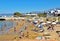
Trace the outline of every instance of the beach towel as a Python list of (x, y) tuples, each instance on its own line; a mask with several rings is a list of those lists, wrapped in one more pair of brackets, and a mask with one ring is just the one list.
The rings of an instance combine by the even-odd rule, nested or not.
[(37, 36), (36, 39), (42, 39), (42, 37), (41, 36)]

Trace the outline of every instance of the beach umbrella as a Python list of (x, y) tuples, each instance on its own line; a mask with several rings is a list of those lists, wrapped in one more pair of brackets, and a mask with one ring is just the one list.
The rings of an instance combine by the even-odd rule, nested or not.
[(52, 22), (52, 24), (56, 24), (56, 22)]
[(35, 20), (34, 19), (33, 23), (36, 24), (39, 22)]
[(52, 23), (49, 21), (47, 21), (47, 23)]
[(43, 26), (44, 25), (40, 24), (39, 23), (38, 28), (42, 28)]
[(47, 23), (42, 23), (42, 25), (45, 25)]

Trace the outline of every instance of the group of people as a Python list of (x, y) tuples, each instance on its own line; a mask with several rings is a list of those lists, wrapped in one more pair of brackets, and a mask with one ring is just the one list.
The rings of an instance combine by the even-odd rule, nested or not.
[[(41, 30), (41, 32), (44, 32), (45, 29), (43, 28), (45, 24), (47, 28), (47, 30), (52, 31), (54, 30), (54, 26), (51, 21), (51, 23), (42, 24), (45, 22), (41, 21), (34, 21), (36, 20), (32, 21), (32, 22), (36, 27), (37, 28), (41, 29), (39, 31)], [(24, 30), (28, 29), (25, 27), (27, 27), (25, 23), (23, 28), (22, 26), (23, 29), (20, 29), (21, 31), (19, 33), (20, 37), (18, 38), (20, 38), (24, 37), (24, 32), (21, 30), (25, 29)], [(14, 32), (16, 32), (16, 27), (14, 27)], [(28, 33), (27, 31), (27, 36), (26, 37), (28, 37)], [(47, 21), (49, 21), (48, 18)], [(29, 22), (31, 21), (26, 21)]]
[[(43, 29), (44, 25), (47, 27), (47, 30), (52, 31), (54, 30), (54, 26), (56, 23), (54, 23), (52, 21), (50, 21), (47, 18), (46, 23), (43, 22), (43, 21), (41, 21), (40, 22), (39, 21), (37, 22), (37, 21), (34, 21), (32, 22), (34, 25), (37, 25), (38, 28)], [(48, 22), (49, 21), (49, 22)], [(38, 24), (38, 25), (37, 25)]]

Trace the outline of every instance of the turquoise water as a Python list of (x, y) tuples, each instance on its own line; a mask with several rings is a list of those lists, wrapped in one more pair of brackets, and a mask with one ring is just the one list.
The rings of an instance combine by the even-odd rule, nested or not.
[(6, 32), (7, 30), (16, 25), (16, 23), (12, 21), (0, 21), (0, 33), (1, 35), (2, 31)]

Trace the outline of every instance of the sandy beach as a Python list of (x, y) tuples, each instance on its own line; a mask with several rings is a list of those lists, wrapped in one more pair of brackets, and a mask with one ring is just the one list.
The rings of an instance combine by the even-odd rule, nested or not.
[[(60, 24), (57, 24), (54, 28), (55, 29), (53, 32), (49, 32), (49, 31), (47, 31), (47, 28), (45, 26), (44, 29), (45, 29), (45, 32), (39, 33), (39, 32), (34, 32), (34, 31), (31, 31), (32, 28), (36, 27), (33, 24), (26, 21), (26, 20), (13, 20), (14, 22), (16, 22), (16, 26), (13, 27), (8, 30), (7, 33), (0, 35), (0, 41), (60, 41), (60, 37), (58, 37), (58, 34), (55, 32), (55, 30), (57, 31), (57, 30), (60, 30)], [(46, 40), (45, 39), (40, 39), (40, 40), (36, 39), (37, 36), (43, 36), (43, 35), (46, 32), (48, 32), (52, 36), (50, 36), (50, 39)], [(23, 37), (22, 38), (20, 38), (20, 33), (19, 33), (20, 29), (22, 29), (23, 27), (26, 26), (26, 30), (23, 31), (24, 34), (23, 34)], [(14, 32), (14, 29), (16, 30), (16, 32)], [(14, 32), (14, 33), (13, 32)]]

